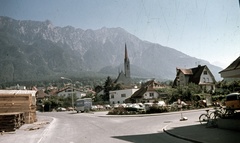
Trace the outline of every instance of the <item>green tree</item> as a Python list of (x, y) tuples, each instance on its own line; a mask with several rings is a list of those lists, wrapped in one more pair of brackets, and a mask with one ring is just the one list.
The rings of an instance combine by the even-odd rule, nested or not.
[(87, 92), (85, 97), (83, 98), (93, 98), (91, 99), (95, 98), (93, 93), (91, 92)]
[(122, 90), (123, 89), (122, 84), (116, 84), (113, 88), (113, 90)]
[(58, 96), (50, 96), (48, 100), (50, 103), (51, 101), (51, 109), (54, 109), (58, 107), (59, 106), (58, 103)]
[(191, 83), (187, 86), (180, 86), (176, 88), (171, 89), (169, 95), (171, 95), (170, 100), (169, 102), (173, 102), (178, 100), (176, 99), (180, 99), (184, 101), (191, 101), (195, 99), (194, 95), (197, 94), (201, 93), (202, 91), (202, 89), (200, 88), (201, 87), (195, 84)]
[(102, 97), (104, 101), (109, 101), (109, 91), (113, 89), (113, 84), (112, 79), (108, 76), (105, 82), (104, 89), (104, 93), (103, 97)]
[(44, 101), (43, 99), (44, 111), (51, 111), (51, 104), (52, 104), (50, 100), (46, 99)]
[(96, 96), (93, 98), (93, 102), (97, 104), (104, 104), (104, 102), (101, 94), (100, 96)]

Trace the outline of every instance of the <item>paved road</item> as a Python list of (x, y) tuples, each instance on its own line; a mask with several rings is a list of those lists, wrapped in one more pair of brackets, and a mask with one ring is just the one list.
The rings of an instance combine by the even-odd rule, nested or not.
[(180, 118), (180, 114), (160, 116), (132, 117), (99, 117), (102, 113), (97, 113), (91, 114), (87, 113), (79, 114), (74, 114), (64, 112), (60, 113), (44, 113), (48, 116), (54, 117), (54, 120), (50, 130), (41, 139), (40, 143), (50, 142), (67, 143), (79, 143), (77, 142), (86, 143), (124, 143), (129, 142), (144, 143), (166, 142), (164, 143), (180, 142), (185, 143), (186, 141), (172, 137), (163, 132), (163, 128), (173, 120), (177, 120)]
[[(28, 125), (25, 126), (19, 130), (14, 134), (5, 134), (1, 137), (0, 143), (15, 143), (13, 142), (20, 143), (22, 142), (27, 143), (50, 143), (54, 142), (63, 143), (124, 143), (130, 142), (139, 143), (159, 143), (157, 142), (171, 143), (175, 142), (182, 143), (187, 143), (187, 141), (173, 137), (163, 132), (163, 128), (174, 122), (178, 122), (181, 117), (180, 112), (174, 113), (163, 114), (156, 116), (132, 117), (114, 117), (104, 116), (107, 112), (98, 112), (93, 114), (85, 113), (81, 113), (77, 114), (72, 112), (51, 112), (47, 113), (37, 113), (38, 117), (41, 121), (36, 125), (40, 125), (40, 129), (34, 130), (36, 126)], [(201, 111), (199, 112), (191, 112), (185, 113), (182, 115), (192, 119), (197, 119)], [(27, 130), (33, 127), (32, 131)], [(51, 122), (50, 125), (46, 123)]]

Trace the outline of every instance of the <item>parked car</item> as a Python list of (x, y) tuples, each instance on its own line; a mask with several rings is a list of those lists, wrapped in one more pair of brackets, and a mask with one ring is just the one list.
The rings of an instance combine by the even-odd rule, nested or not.
[(117, 109), (116, 108), (120, 107), (119, 104), (115, 104), (114, 103), (113, 108)]
[(125, 108), (126, 110), (131, 111), (144, 111), (145, 109), (145, 108), (144, 104), (140, 103), (136, 103), (134, 104), (127, 104), (127, 106)]
[(95, 111), (99, 108), (95, 105), (93, 105), (91, 108), (92, 111)]
[(111, 106), (107, 104), (108, 105), (104, 105), (107, 110), (111, 109)]
[(62, 107), (58, 107), (57, 110), (57, 112), (66, 111), (67, 111), (67, 109)]
[(159, 102), (155, 103), (156, 104), (159, 106), (166, 106), (165, 102), (163, 101), (157, 101)]
[(74, 111), (74, 108), (72, 107), (68, 107), (67, 110), (70, 111)]
[(150, 110), (150, 109), (153, 105), (153, 103), (144, 103), (145, 109), (146, 111)]

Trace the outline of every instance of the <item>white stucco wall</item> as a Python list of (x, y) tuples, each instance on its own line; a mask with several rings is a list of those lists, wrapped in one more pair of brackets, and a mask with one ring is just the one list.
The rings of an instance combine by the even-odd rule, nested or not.
[(72, 92), (73, 91), (71, 89), (67, 89), (69, 90), (63, 91), (58, 93), (58, 96), (71, 96), (72, 94), (73, 93), (74, 96), (75, 94), (77, 98), (80, 98), (86, 96), (86, 93), (75, 90)]
[[(209, 90), (215, 91), (215, 89), (214, 80), (209, 71), (205, 68), (201, 75), (199, 84), (203, 86), (206, 90), (207, 91), (211, 91)], [(206, 74), (204, 72), (205, 70)]]
[[(213, 83), (213, 80), (208, 70), (204, 69), (204, 70), (201, 75), (200, 80), (200, 84), (203, 83)], [(206, 73), (208, 74), (204, 74), (204, 71), (208, 72)]]
[(120, 90), (110, 91), (109, 94), (110, 92), (109, 97), (111, 106), (113, 104), (120, 104), (124, 103), (125, 99), (126, 99), (132, 96), (132, 94), (136, 92), (138, 89), (139, 88), (133, 88), (135, 89), (130, 89)]
[[(144, 95), (144, 99), (157, 99), (159, 95), (156, 91), (147, 91)], [(153, 96), (149, 96), (152, 94), (153, 94)]]

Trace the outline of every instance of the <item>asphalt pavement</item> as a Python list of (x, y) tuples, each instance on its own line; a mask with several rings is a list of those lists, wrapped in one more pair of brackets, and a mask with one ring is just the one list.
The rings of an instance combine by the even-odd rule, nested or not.
[[(182, 120), (184, 116), (184, 112), (194, 112), (194, 110), (190, 110), (188, 111), (184, 111), (181, 113), (183, 113), (182, 117), (180, 116), (178, 121), (169, 121), (169, 122), (163, 129), (164, 132), (174, 137), (196, 143), (234, 143), (239, 142), (240, 132), (240, 118), (232, 120), (227, 119), (218, 121), (219, 127), (215, 127), (206, 125), (199, 124), (201, 123), (196, 119), (187, 118), (187, 120)], [(163, 114), (179, 114), (180, 112), (167, 112), (167, 113), (139, 115), (134, 115), (137, 116), (157, 116)], [(199, 109), (204, 111), (207, 109)]]
[[(240, 131), (226, 129), (222, 129), (214, 127), (207, 127), (206, 125), (202, 125), (195, 119), (189, 119), (182, 121), (179, 118), (179, 121), (171, 121), (167, 123), (163, 130), (166, 133), (174, 137), (189, 141), (196, 143), (234, 143), (239, 142)], [(42, 116), (38, 116), (38, 121), (33, 124), (26, 124), (22, 126), (22, 127), (14, 132), (7, 133), (3, 133), (0, 137), (0, 143), (16, 143), (23, 142), (36, 143), (41, 141), (41, 137), (48, 129), (49, 124), (51, 124), (54, 119), (49, 117)], [(234, 120), (239, 123), (240, 123), (240, 120)], [(28, 136), (24, 136), (24, 135), (28, 134)], [(29, 136), (31, 134), (33, 136)], [(109, 115), (104, 115), (107, 116)]]

